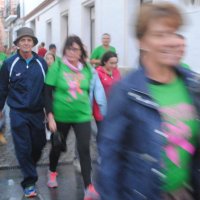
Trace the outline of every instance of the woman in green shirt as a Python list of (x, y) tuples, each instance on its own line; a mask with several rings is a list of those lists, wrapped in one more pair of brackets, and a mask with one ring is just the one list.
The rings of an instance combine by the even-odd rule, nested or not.
[[(80, 157), (81, 170), (84, 182), (85, 188), (89, 188), (93, 187), (91, 184), (91, 162), (89, 146), (91, 129), (90, 123), (92, 118), (91, 105), (90, 106), (89, 93), (90, 83), (92, 76), (90, 66), (85, 62), (87, 55), (82, 42), (78, 36), (71, 36), (66, 39), (63, 51), (63, 57), (61, 61), (53, 63), (47, 74), (45, 82), (45, 105), (49, 124), (49, 128), (52, 133), (52, 139), (54, 133), (58, 131), (61, 135), (62, 143), (66, 145), (66, 139), (71, 127), (73, 128), (76, 136), (78, 152)], [(65, 146), (58, 145), (54, 145), (52, 140), (52, 148), (50, 154), (50, 162), (48, 186), (52, 188), (59, 186), (56, 179), (57, 175), (56, 169), (61, 151), (65, 150)]]

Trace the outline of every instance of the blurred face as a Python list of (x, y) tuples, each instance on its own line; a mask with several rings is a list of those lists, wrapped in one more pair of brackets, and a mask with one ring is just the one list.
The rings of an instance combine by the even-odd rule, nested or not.
[(3, 46), (0, 46), (0, 52), (3, 52), (4, 50)]
[(76, 43), (73, 43), (72, 46), (66, 48), (65, 52), (65, 56), (66, 56), (69, 62), (74, 63), (78, 63), (81, 57), (81, 50), (80, 46)]
[(33, 39), (31, 37), (25, 36), (26, 37), (22, 37), (19, 41), (17, 46), (19, 47), (20, 51), (20, 52), (25, 53), (31, 53), (32, 51), (32, 49), (34, 45)]
[(54, 62), (54, 58), (51, 54), (47, 54), (45, 58), (48, 66), (49, 66)]
[(182, 59), (184, 55), (185, 51), (185, 39), (180, 37), (177, 37), (178, 42), (177, 40), (178, 45), (177, 48), (177, 52), (180, 60), (181, 59)]
[(50, 48), (50, 52), (54, 54), (55, 56), (56, 54), (56, 48), (52, 48), (51, 50)]
[(117, 57), (111, 57), (108, 61), (104, 63), (105, 65), (103, 66), (107, 69), (105, 70), (111, 71), (115, 68), (117, 67), (118, 59)]
[(179, 63), (179, 57), (177, 51), (178, 42), (177, 38), (176, 29), (165, 24), (162, 20), (154, 21), (150, 22), (147, 32), (144, 35), (140, 40), (140, 45), (142, 50), (143, 48), (144, 52), (144, 59), (147, 58), (149, 62), (162, 66), (173, 66)]
[(104, 46), (109, 46), (111, 40), (109, 35), (103, 35), (102, 40), (103, 47)]

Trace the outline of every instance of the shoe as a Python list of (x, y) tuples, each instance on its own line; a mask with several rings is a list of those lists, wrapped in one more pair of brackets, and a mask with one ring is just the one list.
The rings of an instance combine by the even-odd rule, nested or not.
[(7, 144), (7, 142), (3, 134), (3, 133), (0, 132), (0, 143), (5, 144)]
[(36, 189), (34, 185), (33, 186), (29, 186), (24, 189), (24, 195), (26, 198), (30, 198), (38, 196), (37, 195)]
[(47, 186), (50, 188), (54, 188), (58, 187), (57, 178), (57, 174), (58, 176), (57, 172), (53, 172), (49, 171), (48, 174), (48, 179)]
[(100, 198), (99, 194), (97, 192), (92, 184), (90, 184), (87, 188), (85, 192), (84, 199), (85, 200), (99, 200)]
[(73, 162), (73, 167), (74, 165), (75, 169), (78, 173), (81, 173), (81, 169), (80, 162), (78, 158), (75, 158)]

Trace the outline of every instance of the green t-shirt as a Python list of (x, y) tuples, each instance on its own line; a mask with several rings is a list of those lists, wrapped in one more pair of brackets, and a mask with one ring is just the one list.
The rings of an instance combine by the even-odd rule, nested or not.
[(56, 56), (55, 57), (55, 61), (61, 62), (62, 59), (60, 58), (62, 57)]
[(93, 50), (91, 56), (90, 57), (91, 61), (93, 59), (101, 59), (104, 53), (106, 53), (108, 51), (116, 52), (116, 49), (113, 47), (111, 45), (109, 49), (105, 49), (102, 45), (100, 46), (99, 46)]
[(6, 54), (2, 52), (0, 52), (0, 69), (2, 65), (4, 60), (8, 59), (7, 58)]
[(174, 191), (184, 186), (184, 184), (189, 184), (190, 180), (190, 166), (192, 155), (194, 152), (199, 131), (199, 122), (195, 119), (197, 119), (197, 115), (191, 99), (182, 79), (178, 77), (175, 80), (168, 84), (162, 84), (151, 82), (149, 85), (150, 91), (152, 95), (155, 100), (160, 106), (159, 110), (161, 114), (162, 118), (162, 131), (167, 135), (167, 139), (166, 144), (164, 148), (163, 163), (164, 166), (163, 171), (166, 176), (165, 180), (165, 184), (162, 189), (165, 191)]
[(65, 122), (69, 123), (72, 122), (77, 123), (90, 121), (92, 117), (92, 113), (89, 98), (89, 93), (90, 83), (92, 76), (91, 70), (89, 66), (84, 66), (82, 70), (77, 73), (73, 71), (67, 66), (62, 62), (54, 62), (49, 69), (46, 78), (45, 83), (49, 85), (56, 87), (53, 94), (53, 110), (54, 116), (56, 121), (61, 122)]

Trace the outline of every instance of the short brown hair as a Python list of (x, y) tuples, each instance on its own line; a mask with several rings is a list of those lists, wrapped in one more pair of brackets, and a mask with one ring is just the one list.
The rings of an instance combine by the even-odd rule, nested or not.
[(168, 3), (158, 3), (154, 4), (143, 4), (141, 7), (140, 11), (136, 24), (136, 36), (138, 39), (142, 38), (148, 29), (150, 22), (158, 20), (163, 20), (165, 24), (178, 29), (183, 23), (183, 19), (181, 14), (178, 8), (172, 4)]

